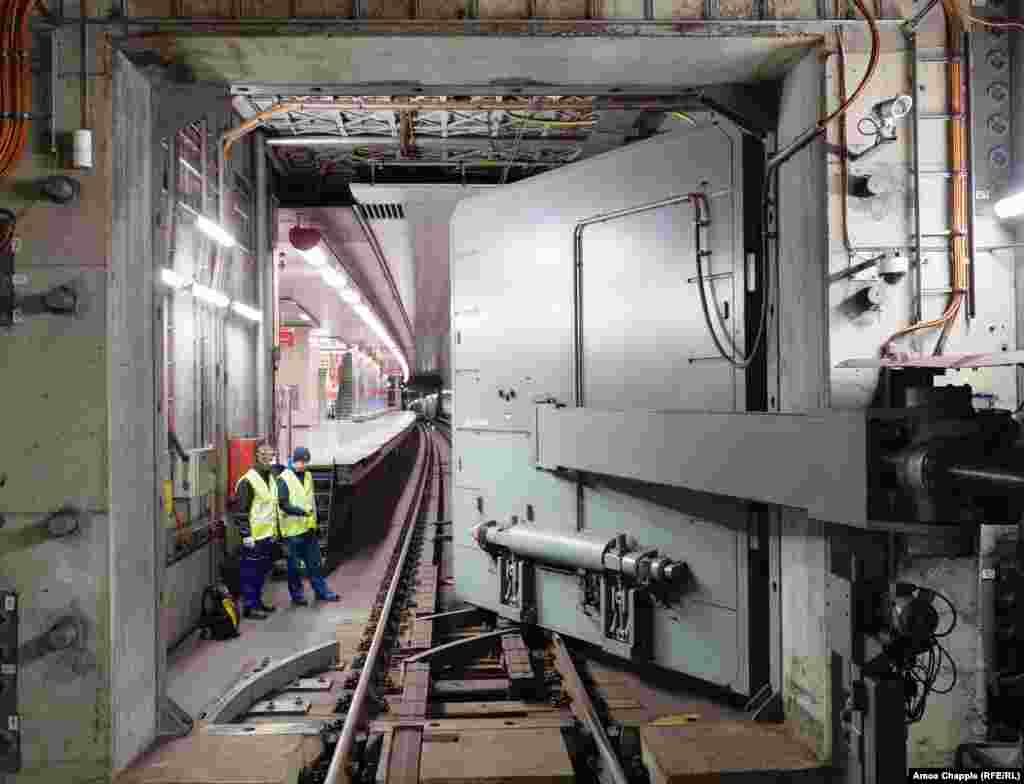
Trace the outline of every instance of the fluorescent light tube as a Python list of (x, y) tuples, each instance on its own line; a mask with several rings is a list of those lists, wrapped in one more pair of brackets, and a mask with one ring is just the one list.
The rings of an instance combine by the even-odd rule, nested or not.
[(261, 320), (261, 315), (259, 311), (251, 307), (238, 302), (233, 302), (230, 307), (239, 315), (251, 321), (257, 322)]
[(343, 286), (338, 288), (338, 295), (347, 303), (361, 308), (361, 299), (357, 290), (350, 286)]
[(206, 218), (205, 216), (199, 215), (196, 219), (196, 226), (205, 234), (223, 246), (229, 248), (234, 247), (236, 243), (235, 239), (222, 227)]
[(327, 264), (327, 258), (322, 248), (318, 245), (307, 251), (300, 251), (304, 258), (312, 265), (316, 267), (321, 267)]
[(309, 316), (304, 312), (299, 312), (299, 316), (303, 321), (310, 322), (311, 320)]
[(320, 269), (321, 276), (327, 285), (337, 289), (345, 283), (344, 276), (331, 266), (325, 266)]
[(1024, 192), (1021, 192), (1008, 196), (996, 202), (994, 206), (994, 211), (999, 218), (1004, 220), (1017, 217), (1024, 213)]
[(172, 288), (182, 288), (188, 285), (190, 280), (179, 275), (171, 269), (163, 268), (161, 271), (161, 278), (164, 284)]
[(230, 299), (226, 295), (194, 282), (191, 288), (193, 296), (213, 306), (220, 308), (224, 308), (228, 306)]

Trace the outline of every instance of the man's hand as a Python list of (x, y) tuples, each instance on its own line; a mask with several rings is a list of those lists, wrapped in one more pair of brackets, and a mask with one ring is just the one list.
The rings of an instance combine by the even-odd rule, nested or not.
[(255, 541), (252, 536), (248, 536), (243, 538), (243, 545), (249, 548), (255, 548)]

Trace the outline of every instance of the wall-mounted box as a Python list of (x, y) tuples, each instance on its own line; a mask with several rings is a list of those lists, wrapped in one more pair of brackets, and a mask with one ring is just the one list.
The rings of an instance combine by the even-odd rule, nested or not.
[(217, 472), (217, 458), (215, 449), (210, 447), (186, 450), (188, 461), (183, 461), (179, 456), (175, 454), (174, 479), (174, 497), (179, 498), (197, 498), (214, 492)]

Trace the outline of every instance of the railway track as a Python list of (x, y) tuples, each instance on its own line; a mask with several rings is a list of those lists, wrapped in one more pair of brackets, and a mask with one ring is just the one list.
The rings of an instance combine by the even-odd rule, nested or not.
[(235, 689), (240, 711), (221, 710), (210, 734), (282, 734), (318, 736), (323, 742), (303, 765), (299, 784), (409, 784), (500, 780), (634, 783), (648, 780), (640, 756), (638, 726), (656, 713), (637, 698), (637, 687), (606, 667), (603, 684), (589, 663), (582, 677), (567, 646), (556, 636), (524, 628), (473, 607), (454, 606), (450, 574), (452, 544), (447, 499), (451, 433), (445, 422), (434, 422), (418, 427), (419, 452), (391, 522), (399, 531), (366, 625), (344, 624), (337, 629), (337, 645), (327, 645), (282, 669), (275, 688), (246, 701), (244, 683)]

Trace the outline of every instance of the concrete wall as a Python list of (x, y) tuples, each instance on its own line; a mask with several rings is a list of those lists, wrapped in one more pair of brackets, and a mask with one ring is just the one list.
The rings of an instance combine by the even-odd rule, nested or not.
[[(90, 122), (95, 135), (94, 168), (90, 171), (68, 171), (50, 155), (46, 122), (33, 122), (29, 148), (11, 177), (0, 182), (3, 207), (21, 211), (34, 200), (36, 179), (54, 173), (72, 174), (82, 185), (81, 200), (67, 207), (40, 202), (22, 216), (16, 233), (23, 243), (16, 257), (16, 271), (29, 276), (24, 295), (40, 294), (59, 284), (72, 284), (80, 293), (76, 316), (33, 316), (0, 337), (0, 366), (6, 372), (0, 422), (6, 447), (0, 461), (0, 510), (5, 524), (0, 531), (0, 586), (20, 592), (20, 635), (23, 643), (44, 635), (61, 616), (76, 615), (84, 624), (85, 638), (70, 652), (21, 661), (19, 684), (23, 767), (16, 784), (93, 780), (109, 768), (112, 749), (111, 702), (111, 534), (107, 327), (110, 245), (112, 166), (110, 57), (105, 50), (88, 67), (108, 75), (90, 80)], [(64, 150), (70, 131), (81, 126), (83, 113), (76, 81), (58, 84), (57, 102), (59, 145)], [(73, 504), (85, 512), (82, 532), (67, 539), (48, 540), (35, 526), (63, 504)], [(61, 36), (63, 57), (78, 62), (77, 35)], [(39, 90), (38, 113), (50, 112), (45, 90)]]
[[(80, 297), (75, 316), (33, 315), (0, 337), (0, 364), (18, 380), (5, 386), (5, 404), (0, 419), (8, 448), (0, 464), (0, 587), (20, 591), (22, 643), (36, 640), (69, 614), (81, 623), (82, 636), (70, 651), (29, 656), (23, 646), (19, 680), (23, 766), (14, 783), (102, 781), (145, 747), (155, 734), (160, 661), (157, 649), (157, 592), (163, 554), (157, 511), (157, 457), (165, 452), (157, 420), (153, 325), (161, 322), (153, 295), (153, 275), (159, 263), (151, 243), (154, 208), (159, 206), (159, 156), (147, 134), (153, 106), (145, 80), (137, 73), (121, 83), (116, 103), (127, 123), (113, 128), (113, 74), (132, 71), (123, 60), (116, 63), (102, 37), (90, 35), (88, 105), (81, 106), (78, 80), (60, 79), (55, 100), (59, 158), (51, 156), (47, 122), (34, 122), (26, 157), (0, 186), (4, 207), (24, 211), (18, 226), (17, 272), (28, 275), (22, 295), (40, 294), (59, 284), (73, 284)], [(227, 382), (240, 391), (227, 397), (227, 431), (251, 433), (255, 415), (254, 328), (232, 323), (225, 337), (233, 358)], [(192, 446), (195, 416), (191, 355), (176, 355), (176, 414), (186, 448)], [(81, 183), (81, 199), (66, 207), (35, 200), (37, 179), (57, 172), (75, 177)], [(81, 532), (65, 539), (49, 540), (38, 524), (66, 503), (83, 511)], [(71, 131), (82, 126), (94, 131), (94, 167), (87, 171), (66, 169)], [(189, 346), (195, 325), (190, 302), (174, 302), (168, 313), (183, 346)], [(78, 32), (60, 34), (60, 73), (79, 61)], [(48, 73), (37, 74), (37, 114), (49, 114)], [(193, 586), (165, 594), (165, 602), (191, 606)], [(257, 305), (249, 273), (241, 273), (234, 285)], [(48, 50), (41, 48), (39, 62), (49, 63)], [(115, 191), (119, 205), (116, 223), (113, 208)], [(109, 9), (92, 7), (90, 13), (106, 14)]]
[[(778, 323), (771, 323), (771, 334), (777, 341), (777, 352), (769, 352), (769, 409), (800, 413), (823, 405), (825, 385), (824, 280), (824, 148), (817, 141), (782, 166), (778, 173), (779, 209), (779, 252)], [(832, 700), (825, 582), (828, 568), (828, 542), (823, 526), (794, 511), (781, 510), (780, 547), (782, 622), (782, 699), (787, 721), (814, 749), (823, 761), (832, 756), (831, 720)], [(824, 76), (817, 55), (808, 55), (787, 77), (783, 91), (779, 131), (780, 147), (817, 122)]]
[[(978, 674), (978, 559), (973, 537), (895, 537), (890, 543), (897, 551), (895, 578), (932, 588), (949, 598), (958, 610), (958, 626), (944, 642), (956, 666), (958, 680), (950, 695), (931, 695), (923, 720), (910, 727), (909, 758), (911, 766), (949, 766), (959, 743), (984, 738), (985, 685)], [(977, 202), (975, 275), (977, 283), (977, 318), (968, 322), (961, 316), (947, 343), (946, 352), (997, 352), (1018, 345), (1019, 315), (1019, 276), (1014, 275), (1014, 250), (992, 248), (1014, 240), (1009, 227), (994, 219), (991, 205), (1004, 193), (1003, 174), (989, 164), (989, 149), (999, 141), (986, 130), (986, 120), (995, 109), (986, 87), (996, 76), (987, 72), (986, 53), (1000, 42), (981, 29), (974, 34), (976, 137), (974, 169)], [(829, 186), (829, 272), (834, 273), (874, 254), (872, 246), (901, 246), (914, 233), (911, 127), (908, 122), (899, 127), (900, 141), (849, 167), (852, 175), (888, 175), (894, 189), (891, 195), (870, 200), (849, 197), (847, 230), (844, 238), (839, 159), (830, 155), (827, 170)], [(837, 369), (836, 364), (845, 359), (874, 356), (889, 335), (912, 321), (912, 275), (885, 286), (888, 296), (882, 308), (853, 318), (843, 309), (845, 300), (878, 278), (868, 273), (828, 287), (828, 314), (830, 365), (828, 390), (833, 408), (862, 408), (869, 404), (878, 378), (875, 371)], [(920, 90), (908, 90), (910, 73), (906, 52), (884, 52), (875, 79), (846, 120), (848, 143), (857, 151), (870, 141), (857, 131), (857, 123), (873, 103), (904, 91), (914, 94), (922, 112), (948, 112), (946, 67), (937, 63), (920, 68)], [(972, 385), (976, 394), (993, 395), (996, 408), (1015, 408), (1019, 398), (1014, 370), (998, 369), (947, 374), (946, 383)], [(923, 176), (920, 195), (923, 234), (949, 227), (947, 179)], [(922, 121), (920, 144), (921, 168), (925, 171), (949, 168), (946, 122)], [(923, 253), (922, 284), (927, 291), (950, 287), (949, 254), (941, 249)], [(939, 47), (944, 39), (942, 14), (936, 10), (923, 25), (919, 46)], [(938, 330), (927, 330), (896, 343), (897, 350), (932, 353)], [(866, 55), (851, 39), (846, 88), (851, 92), (863, 71)], [(825, 69), (828, 106), (838, 105), (838, 70), (834, 54)], [(927, 296), (923, 302), (923, 317), (935, 318), (946, 307), (947, 296)], [(950, 682), (951, 668), (945, 664), (937, 685), (940, 689)], [(929, 248), (942, 243), (928, 237), (923, 244)], [(839, 142), (834, 125), (829, 140)]]

